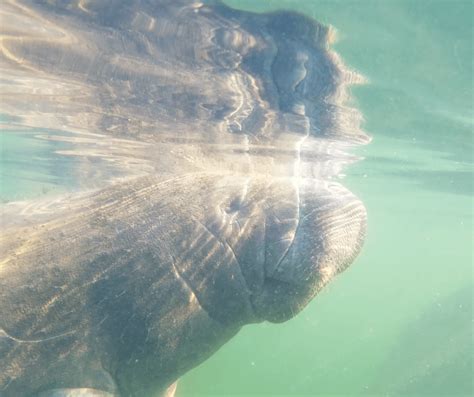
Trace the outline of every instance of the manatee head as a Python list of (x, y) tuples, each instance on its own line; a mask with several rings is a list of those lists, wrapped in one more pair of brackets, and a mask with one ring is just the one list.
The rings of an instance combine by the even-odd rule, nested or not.
[(266, 241), (264, 247), (264, 259), (263, 267), (265, 276), (260, 290), (251, 297), (256, 314), (261, 318), (273, 322), (280, 322), (288, 320), (302, 310), (327, 282), (340, 272), (347, 268), (359, 252), (364, 239), (366, 224), (366, 215), (365, 208), (359, 200), (339, 184), (309, 180), (299, 185), (299, 193), (295, 207), (295, 217), (290, 228), (274, 216), (268, 217)]
[[(203, 308), (215, 319), (222, 323), (242, 324), (262, 321), (281, 322), (289, 319), (302, 310), (324, 285), (350, 264), (360, 249), (365, 235), (366, 213), (363, 204), (350, 192), (338, 183), (309, 178), (304, 179), (265, 177), (240, 178), (234, 176), (208, 180), (203, 184), (206, 194), (202, 201), (196, 197), (195, 203), (186, 217), (195, 219), (193, 226), (193, 241), (184, 240), (179, 250), (182, 254), (175, 256), (176, 266), (185, 277)], [(195, 178), (194, 185), (199, 186), (200, 182)]]

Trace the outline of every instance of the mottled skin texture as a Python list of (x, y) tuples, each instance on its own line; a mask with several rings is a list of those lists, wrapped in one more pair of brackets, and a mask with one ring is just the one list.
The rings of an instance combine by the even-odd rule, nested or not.
[[(2, 327), (5, 333), (0, 345), (2, 361), (7, 364), (3, 379), (14, 378), (10, 390), (20, 391), (24, 380), (34, 390), (55, 387), (92, 387), (113, 392), (116, 384), (124, 395), (150, 395), (150, 391), (168, 384), (211, 354), (244, 324), (263, 320), (284, 321), (298, 312), (315, 293), (332, 271), (332, 266), (345, 266), (354, 256), (363, 232), (363, 207), (348, 193), (337, 187), (314, 190), (307, 186), (297, 207), (291, 181), (245, 180), (227, 176), (200, 174), (164, 182), (147, 177), (91, 196), (88, 208), (78, 208), (55, 221), (17, 232), (14, 239), (7, 238), (4, 245), (11, 254), (1, 269), (0, 287)], [(325, 251), (325, 246), (348, 243), (350, 250)], [(329, 236), (325, 228), (344, 229), (344, 235)], [(184, 192), (194, 198), (193, 202), (177, 199)], [(352, 218), (343, 216), (348, 207), (352, 212)]]
[[(122, 396), (152, 396), (163, 391), (180, 376), (206, 359), (246, 324), (264, 321), (282, 322), (297, 314), (335, 274), (345, 269), (358, 253), (365, 233), (365, 208), (355, 196), (331, 179), (350, 158), (343, 149), (368, 140), (358, 127), (360, 114), (344, 105), (346, 87), (355, 77), (343, 69), (336, 56), (327, 50), (328, 29), (295, 13), (257, 15), (230, 10), (222, 5), (204, 6), (192, 2), (144, 1), (128, 2), (8, 2), (3, 9), (12, 22), (3, 27), (2, 62), (6, 87), (15, 93), (3, 105), (10, 112), (20, 106), (24, 125), (73, 130), (74, 137), (61, 132), (53, 138), (74, 143), (74, 148), (60, 154), (85, 158), (76, 173), (88, 190), (51, 204), (4, 208), (5, 233), (1, 237), (0, 280), (0, 396), (65, 396), (72, 389), (82, 389), (81, 394), (106, 393)], [(28, 89), (31, 77), (37, 85), (37, 97)], [(108, 167), (113, 167), (122, 178), (114, 181)]]

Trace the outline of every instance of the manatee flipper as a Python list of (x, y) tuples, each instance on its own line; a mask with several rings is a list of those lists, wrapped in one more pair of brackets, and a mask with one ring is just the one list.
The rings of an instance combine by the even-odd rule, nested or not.
[[(74, 389), (68, 388), (66, 389), (56, 389), (39, 393), (37, 397), (114, 397), (114, 394), (107, 392), (95, 389), (89, 388), (82, 388)], [(176, 392), (177, 386), (177, 380), (167, 388), (162, 396), (163, 397), (174, 397)]]
[(176, 381), (167, 388), (163, 396), (164, 397), (174, 397), (176, 392), (177, 386), (177, 381)]
[(74, 389), (68, 388), (66, 389), (56, 389), (39, 393), (37, 397), (114, 397), (114, 395), (110, 393), (95, 389), (87, 388), (80, 388)]

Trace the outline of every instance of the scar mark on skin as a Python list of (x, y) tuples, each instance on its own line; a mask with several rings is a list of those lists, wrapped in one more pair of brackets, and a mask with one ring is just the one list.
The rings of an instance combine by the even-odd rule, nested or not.
[(0, 338), (7, 338), (12, 340), (18, 343), (39, 343), (44, 342), (62, 337), (76, 333), (76, 330), (69, 331), (61, 334), (42, 339), (30, 340), (25, 340), (17, 338), (14, 337), (10, 335), (5, 331), (2, 329), (0, 329)]

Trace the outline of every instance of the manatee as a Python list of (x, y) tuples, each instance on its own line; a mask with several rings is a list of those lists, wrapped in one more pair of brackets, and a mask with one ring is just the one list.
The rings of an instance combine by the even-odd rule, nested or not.
[(366, 211), (361, 201), (336, 180), (343, 167), (359, 159), (348, 151), (370, 140), (360, 127), (362, 115), (348, 103), (350, 86), (364, 79), (346, 67), (329, 47), (334, 31), (307, 17), (290, 11), (259, 14), (231, 9), (222, 3), (175, 0), (27, 0), (2, 2), (1, 80), (2, 112), (11, 116), (10, 127), (29, 128), (38, 138), (60, 143), (56, 155), (74, 161), (75, 190), (57, 196), (3, 205), (0, 259), (0, 396), (141, 396), (172, 395), (178, 378), (204, 361), (248, 323), (287, 321), (299, 313), (334, 276), (348, 267), (361, 249), (366, 229)]

